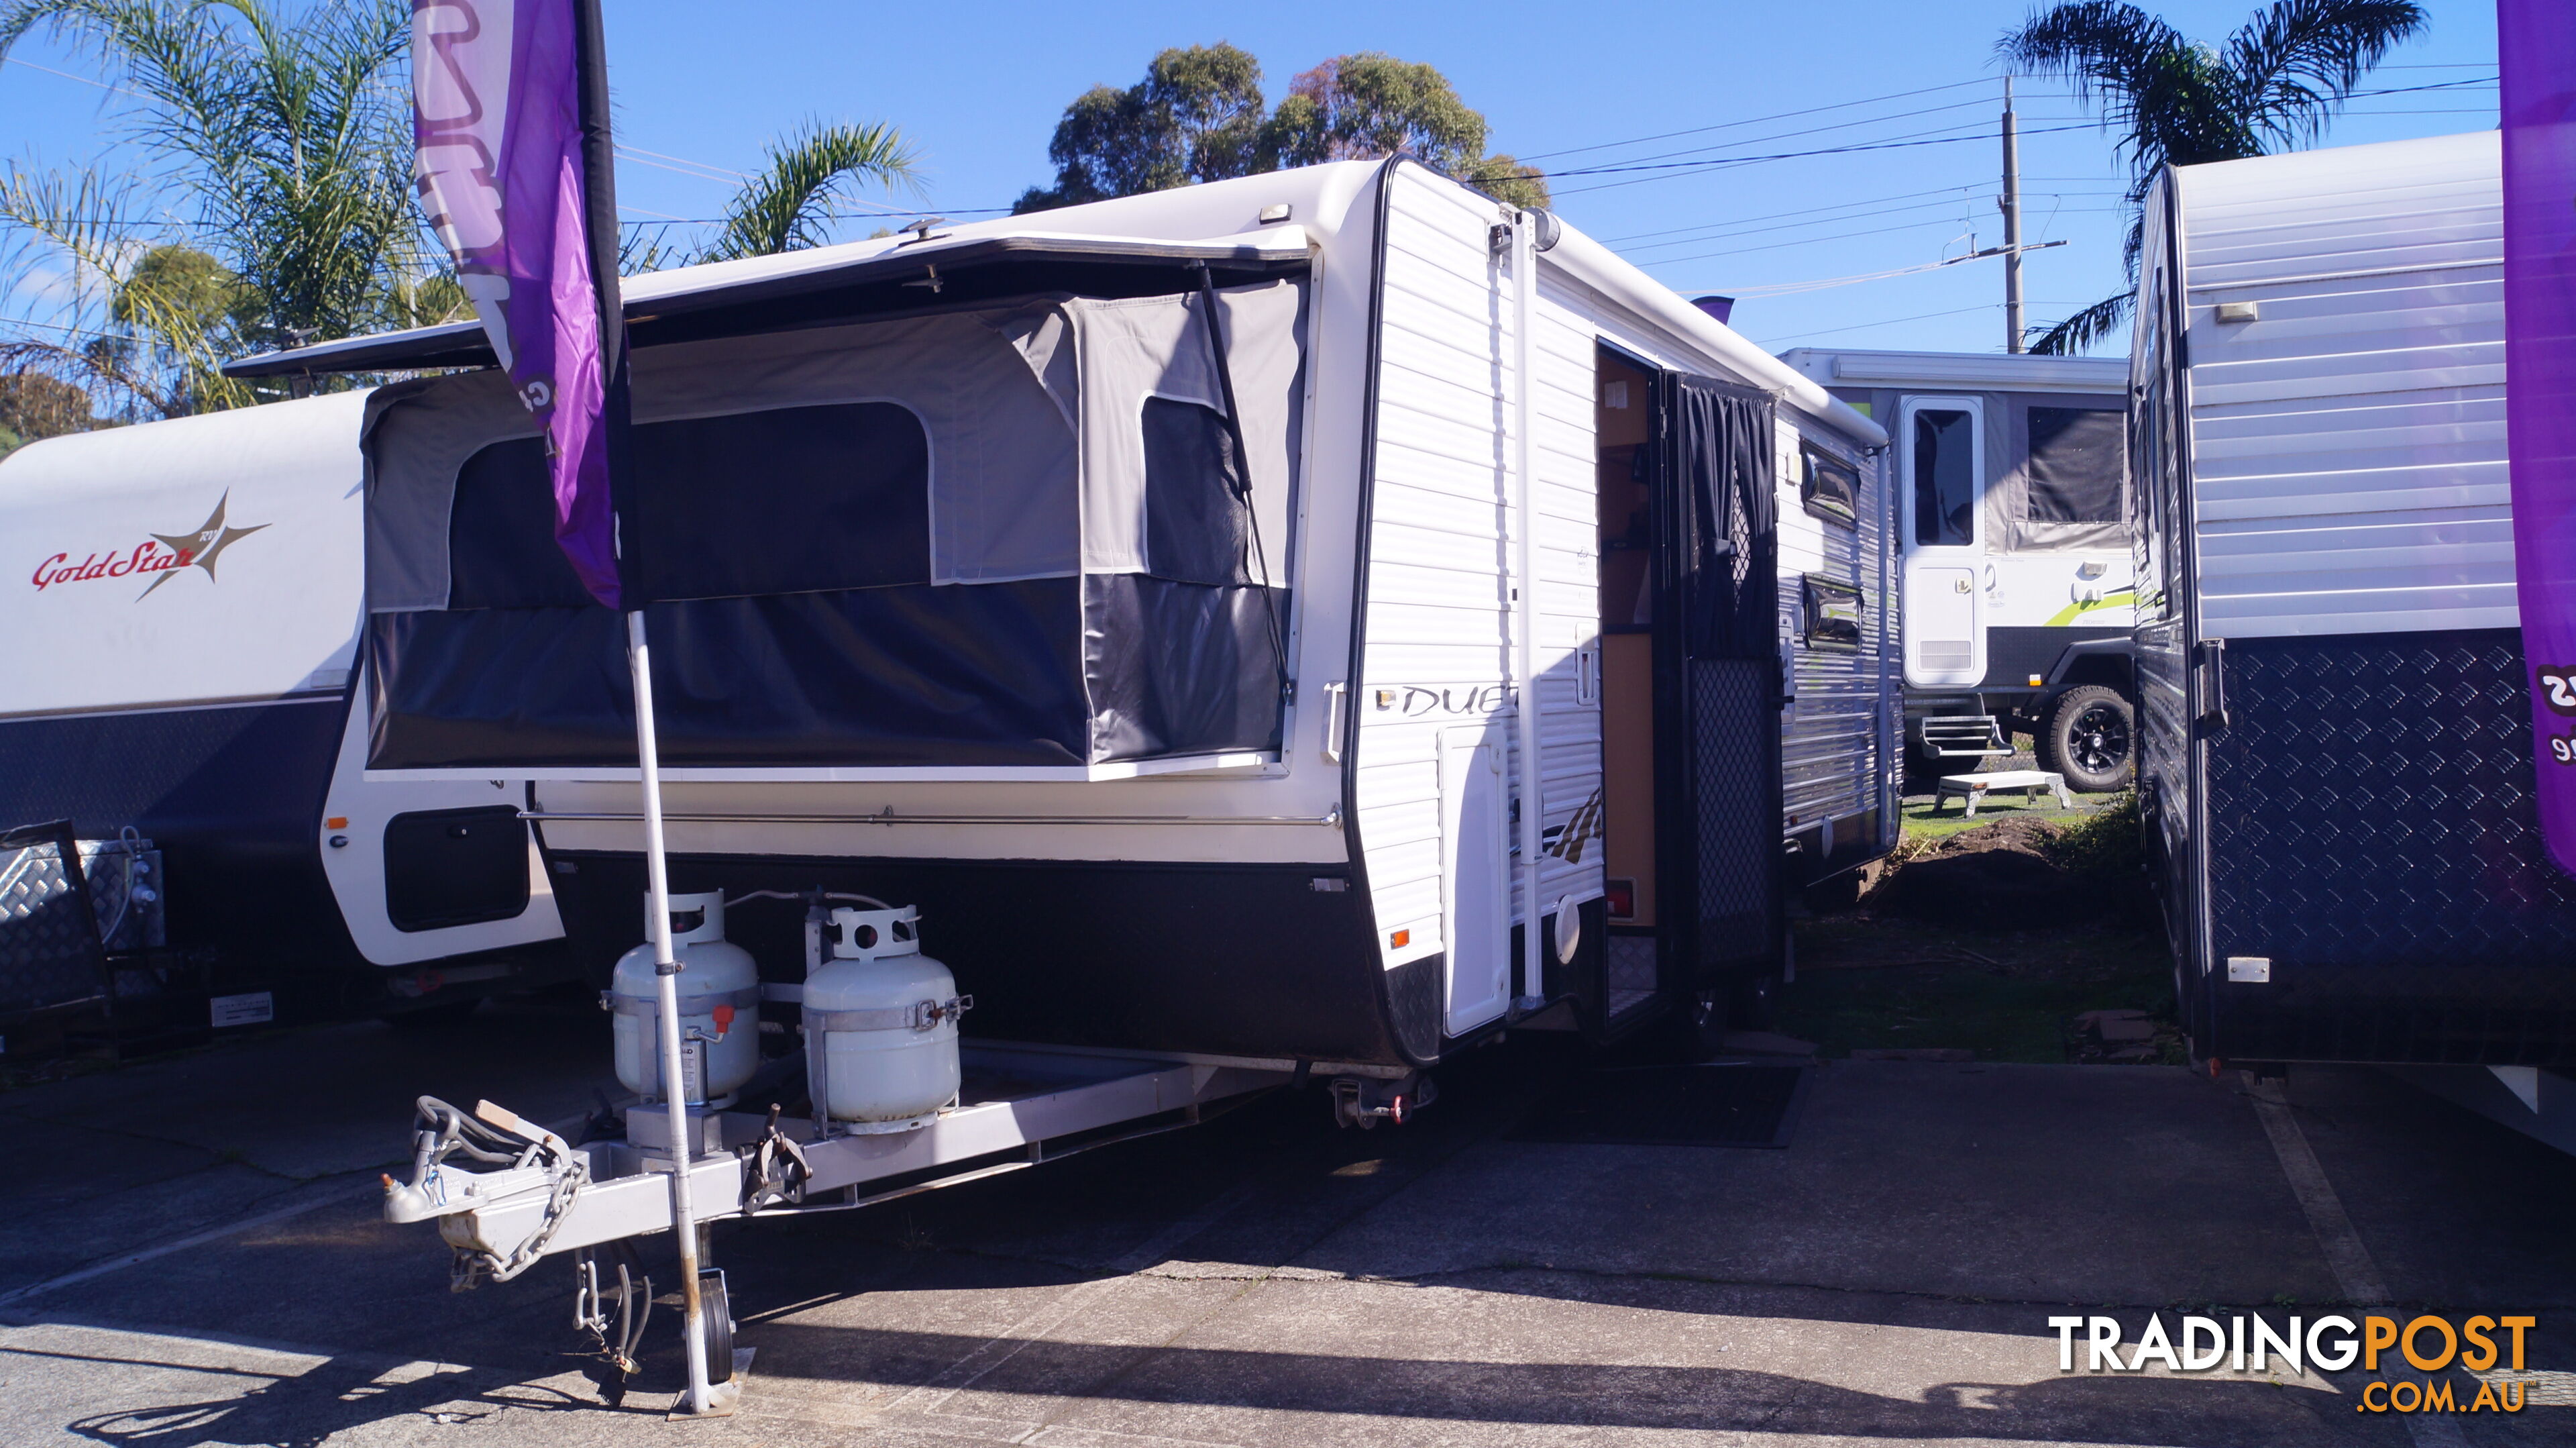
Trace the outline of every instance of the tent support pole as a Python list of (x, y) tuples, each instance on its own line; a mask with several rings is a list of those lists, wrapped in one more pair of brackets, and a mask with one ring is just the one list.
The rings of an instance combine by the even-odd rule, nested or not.
[(1534, 477), (1534, 360), (1536, 216), (1520, 210), (1513, 217), (1511, 261), (1514, 287), (1515, 473), (1517, 534), (1515, 606), (1519, 811), (1518, 849), (1523, 899), (1519, 997), (1545, 997), (1540, 949), (1542, 815), (1537, 628), (1540, 616), (1537, 564), (1537, 490)]
[(684, 1310), (684, 1338), (688, 1383), (685, 1405), (691, 1414), (706, 1414), (711, 1405), (699, 1276), (698, 1241), (690, 1187), (690, 1143), (676, 977), (680, 970), (672, 941), (667, 863), (645, 616), (640, 609), (627, 614), (628, 653), (633, 682), (648, 884), (648, 919), (654, 951), (661, 1082), (668, 1105), (673, 1161), (671, 1204)]

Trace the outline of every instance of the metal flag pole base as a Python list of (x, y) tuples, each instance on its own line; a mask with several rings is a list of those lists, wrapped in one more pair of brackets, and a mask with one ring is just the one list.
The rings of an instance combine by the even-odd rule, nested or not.
[(709, 1384), (703, 1301), (700, 1290), (697, 1230), (691, 1202), (689, 1129), (676, 982), (679, 969), (672, 943), (668, 881), (645, 615), (640, 610), (627, 614), (628, 654), (632, 673), (648, 884), (648, 922), (655, 953), (660, 1079), (668, 1105), (672, 1148), (672, 1217), (684, 1306), (683, 1331), (688, 1383), (686, 1394), (672, 1410), (675, 1416), (731, 1412), (733, 1393), (718, 1410)]

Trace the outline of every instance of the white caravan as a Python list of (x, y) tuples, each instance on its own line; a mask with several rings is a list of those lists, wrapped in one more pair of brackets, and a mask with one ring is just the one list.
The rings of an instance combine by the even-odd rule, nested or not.
[(2175, 169), (2150, 194), (2132, 366), (2137, 394), (2132, 451), (2140, 481), (2138, 661), (2145, 699), (2141, 800), (2176, 957), (2178, 992), (2195, 1054), (2234, 1063), (2329, 1060), (2475, 1067), (2448, 1082), (2509, 1123), (2576, 1147), (2576, 1108), (2563, 1073), (2576, 1063), (2576, 884), (2551, 865), (2539, 833), (2508, 475), (2499, 138), (2490, 131)]
[[(637, 433), (622, 535), (628, 589), (649, 604), (675, 890), (858, 892), (921, 908), (922, 938), (976, 1003), (970, 1033), (1007, 1040), (1395, 1080), (1519, 1022), (1611, 1034), (1731, 996), (1756, 1011), (1784, 966), (1784, 892), (1880, 855), (1892, 842), (1896, 692), (1880, 428), (1574, 230), (1400, 161), (1344, 163), (634, 279), (628, 289)], [(457, 324), (249, 359), (236, 375), (473, 368), (378, 389), (367, 404), (370, 780), (524, 781), (575, 948), (597, 973), (641, 936), (642, 838), (619, 616), (586, 602), (550, 540), (543, 458), (474, 326)], [(773, 983), (794, 992), (800, 913), (748, 905), (726, 917)]]
[(2118, 359), (1799, 348), (1781, 359), (1889, 429), (1893, 443), (1908, 751), (1924, 767), (1972, 768), (1981, 757), (2008, 752), (2011, 734), (2031, 733), (2044, 768), (2061, 772), (2078, 790), (2112, 790), (2132, 776), (2136, 688), (2130, 657), (2135, 598), (2129, 558), (2124, 445), (2128, 365)]
[(0, 828), (69, 819), (80, 837), (111, 839), (131, 828), (163, 852), (167, 948), (211, 970), (215, 991), (277, 989), (318, 1009), (418, 1007), (536, 980), (561, 969), (560, 921), (519, 812), (523, 791), (488, 779), (364, 779), (368, 710), (353, 702), (362, 619), (359, 429), (366, 398), (349, 394), (65, 436), (24, 446), (0, 461), (0, 544), (9, 565), (0, 605), (9, 666), (0, 676)]

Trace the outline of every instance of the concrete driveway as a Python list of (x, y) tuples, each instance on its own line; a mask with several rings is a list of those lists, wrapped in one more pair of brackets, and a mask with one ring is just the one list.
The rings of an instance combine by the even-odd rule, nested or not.
[[(515, 1011), (434, 1035), (363, 1024), (270, 1037), (195, 1056), (0, 1094), (0, 1443), (589, 1445), (693, 1438), (780, 1444), (1277, 1445), (1925, 1441), (2224, 1445), (2575, 1442), (2576, 1161), (2363, 1070), (2302, 1073), (2268, 1126), (2245, 1082), (2158, 1068), (1839, 1062), (1822, 1067), (1787, 1150), (1532, 1144), (1504, 1135), (1575, 1063), (1540, 1046), (1488, 1049), (1444, 1072), (1445, 1098), (1403, 1129), (1336, 1131), (1319, 1095), (1278, 1094), (1206, 1126), (864, 1211), (725, 1227), (715, 1245), (756, 1363), (737, 1417), (670, 1425), (678, 1343), (661, 1315), (646, 1376), (620, 1411), (605, 1409), (572, 1351), (568, 1266), (550, 1261), (514, 1283), (453, 1296), (433, 1232), (378, 1223), (372, 1173), (402, 1154), (412, 1096), (491, 1097), (540, 1120), (579, 1114), (606, 1073), (606, 1033), (596, 1015)], [(2153, 1309), (2305, 1315), (2382, 1289), (2398, 1311), (2536, 1313), (2522, 1414), (2419, 1418), (2356, 1411), (2362, 1374), (2061, 1374), (2050, 1315), (2115, 1314), (2133, 1340)], [(2292, 1120), (2314, 1168), (2285, 1167), (2280, 1120)]]

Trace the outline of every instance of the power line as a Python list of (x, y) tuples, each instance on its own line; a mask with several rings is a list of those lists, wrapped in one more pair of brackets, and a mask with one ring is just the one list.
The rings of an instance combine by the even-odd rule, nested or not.
[[(1686, 174), (1696, 174), (1782, 160), (1990, 140), (1990, 134), (1970, 135), (1854, 144), (1803, 151), (1718, 159), (1704, 162), (1670, 163), (1641, 167), (1600, 167), (1581, 172), (1565, 172), (1558, 175), (1601, 174), (1633, 170), (1653, 170), (1662, 174), (1560, 191), (1559, 195), (1582, 194)], [(2044, 134), (2088, 128), (2079, 124), (2026, 130), (2023, 135)]]
[(1907, 322), (1959, 315), (1971, 312), (1999, 309), (2004, 303), (1996, 302), (1900, 318), (1882, 320), (1819, 331), (1802, 332), (1795, 335), (1758, 340), (1757, 345), (1767, 347), (1783, 341), (1798, 340), (1847, 332), (1896, 325)]
[[(1677, 229), (1708, 234), (1681, 236), (1674, 240), (1650, 243), (1629, 249), (1631, 253), (1796, 228), (1803, 225), (1823, 225), (1948, 206), (1955, 202), (1972, 204), (1982, 198), (1965, 194), (1978, 189), (1985, 183), (1965, 183), (1934, 194), (1941, 199), (1870, 211), (1834, 216), (1805, 211), (1774, 214), (1766, 217), (1745, 218), (1746, 222), (1768, 220), (1786, 215), (1805, 218), (1775, 226), (1737, 228), (1734, 223), (1714, 223), (1701, 227)], [(2026, 192), (2026, 196), (2044, 199), (2060, 199), (2068, 195), (2117, 196), (2124, 193), (2107, 190), (2095, 193), (2049, 192)], [(1822, 210), (1848, 210), (1850, 206), (1868, 204), (1856, 202), (1840, 207)], [(2103, 208), (2064, 208), (2060, 210), (2087, 211)], [(1931, 224), (1927, 221), (1905, 225)], [(1644, 263), (1658, 266), (1663, 262)]]

